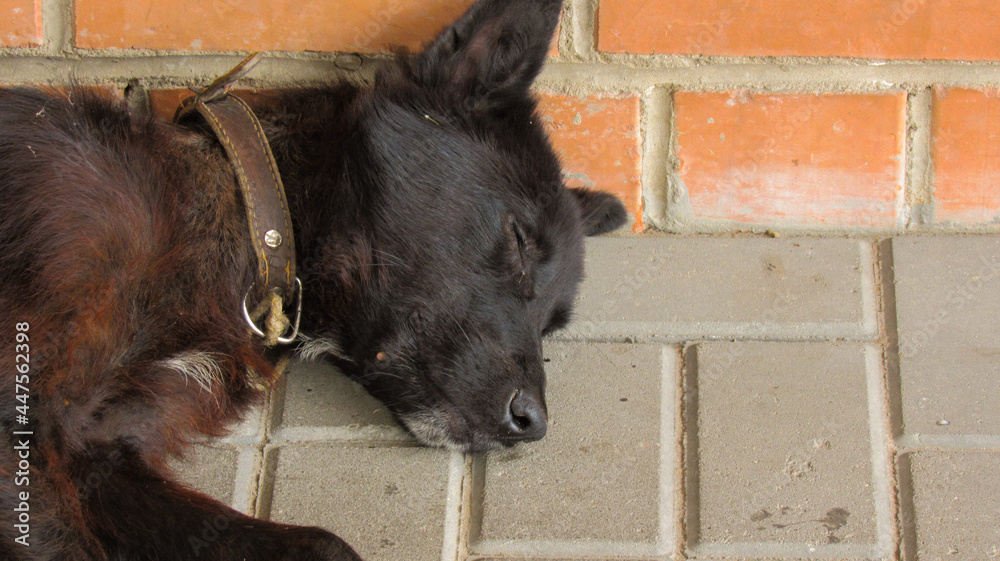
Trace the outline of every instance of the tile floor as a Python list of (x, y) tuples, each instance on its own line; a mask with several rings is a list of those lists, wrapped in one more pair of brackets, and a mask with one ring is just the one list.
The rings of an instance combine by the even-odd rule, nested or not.
[(243, 511), (281, 521), (326, 527), (351, 542), (368, 561), (561, 560), (764, 560), (825, 559), (925, 561), (988, 561), (1000, 555), (1000, 236), (915, 236), (884, 240), (837, 238), (606, 237), (588, 243), (588, 277), (582, 288), (574, 324), (545, 344), (549, 381), (550, 432), (543, 441), (475, 458), (416, 447), (380, 404), (336, 371), (321, 364), (297, 364), (273, 394), (270, 403), (226, 438), (204, 444), (178, 470), (184, 480)]

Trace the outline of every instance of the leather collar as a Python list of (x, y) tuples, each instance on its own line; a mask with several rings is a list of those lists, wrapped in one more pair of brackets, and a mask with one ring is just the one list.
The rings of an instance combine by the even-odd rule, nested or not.
[[(253, 68), (259, 59), (259, 53), (254, 53), (226, 74), (218, 78), (205, 89), (195, 90), (197, 95), (185, 99), (175, 113), (174, 122), (180, 123), (196, 114), (201, 116), (209, 125), (223, 147), (234, 169), (243, 198), (253, 247), (258, 259), (258, 276), (255, 285), (265, 287), (269, 296), (289, 302), (297, 294), (299, 313), (301, 308), (301, 283), (296, 279), (293, 230), (289, 209), (280, 175), (268, 142), (260, 123), (248, 105), (242, 100), (228, 93), (231, 86)], [(266, 338), (272, 346), (274, 342), (287, 343), (294, 341), (298, 330), (298, 312), (290, 337), (282, 337), (288, 324), (287, 319), (276, 333), (265, 335), (248, 316), (244, 300), (244, 312), (254, 332)], [(277, 314), (282, 315), (281, 306), (277, 305)], [(271, 304), (270, 309), (274, 315), (275, 305)], [(273, 316), (266, 324), (272, 325)]]

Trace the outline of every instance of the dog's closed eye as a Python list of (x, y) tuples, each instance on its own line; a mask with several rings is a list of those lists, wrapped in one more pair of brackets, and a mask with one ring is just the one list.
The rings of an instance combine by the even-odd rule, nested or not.
[(514, 287), (515, 292), (520, 296), (527, 299), (532, 299), (535, 295), (535, 270), (538, 260), (538, 247), (534, 240), (526, 234), (524, 230), (513, 215), (509, 215), (505, 223), (506, 245), (506, 260)]

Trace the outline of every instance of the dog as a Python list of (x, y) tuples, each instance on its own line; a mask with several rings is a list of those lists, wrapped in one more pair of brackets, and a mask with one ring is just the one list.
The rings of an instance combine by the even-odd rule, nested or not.
[[(276, 375), (273, 356), (240, 315), (249, 294), (257, 299), (258, 260), (248, 238), (248, 218), (232, 162), (212, 131), (198, 120), (176, 124), (142, 114), (121, 102), (74, 89), (63, 95), (17, 88), (0, 90), (0, 305), (4, 310), (0, 405), (0, 558), (14, 560), (84, 560), (343, 561), (360, 559), (347, 543), (322, 529), (283, 525), (248, 517), (172, 481), (165, 463), (200, 436), (217, 435), (258, 402)], [(252, 102), (281, 175), (294, 228), (294, 246), (302, 300), (300, 356), (331, 359), (375, 396), (423, 443), (471, 453), (542, 438), (547, 430), (541, 338), (567, 324), (583, 266), (583, 237), (615, 230), (627, 220), (622, 203), (606, 193), (566, 188), (559, 163), (541, 125), (530, 89), (543, 64), (561, 9), (561, 0), (480, 0), (417, 54), (398, 53), (363, 87), (338, 78), (323, 87), (294, 88), (263, 94)], [(195, 541), (207, 523), (224, 529), (213, 542)]]

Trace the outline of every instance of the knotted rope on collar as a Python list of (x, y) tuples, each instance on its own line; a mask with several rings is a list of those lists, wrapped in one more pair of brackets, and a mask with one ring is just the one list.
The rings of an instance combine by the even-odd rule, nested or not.
[(279, 337), (286, 333), (291, 323), (284, 311), (284, 304), (283, 299), (276, 291), (271, 291), (257, 306), (251, 314), (251, 317), (256, 324), (264, 317), (264, 335), (263, 344), (268, 347), (273, 347), (279, 345)]

